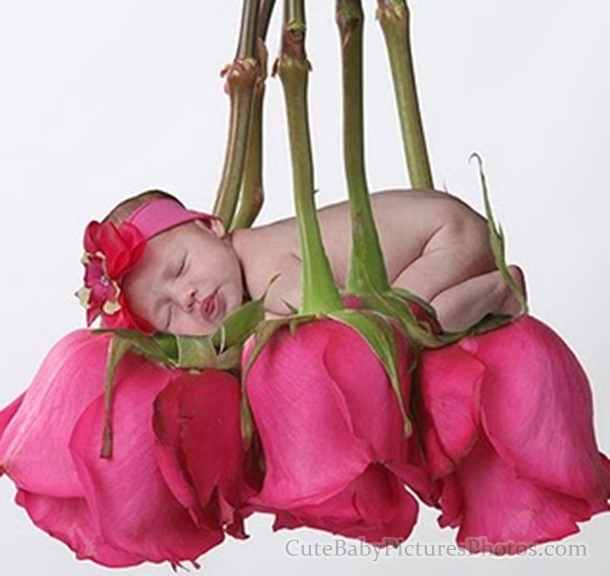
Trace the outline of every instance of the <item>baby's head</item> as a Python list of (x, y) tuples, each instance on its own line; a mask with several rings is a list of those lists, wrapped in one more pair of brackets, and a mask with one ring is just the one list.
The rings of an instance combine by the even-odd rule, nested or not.
[(111, 328), (135, 328), (146, 332), (163, 331), (178, 334), (204, 335), (214, 332), (226, 316), (242, 304), (244, 293), (240, 261), (220, 220), (208, 214), (187, 210), (175, 197), (160, 191), (150, 191), (128, 199), (116, 206), (101, 223), (92, 221), (85, 232), (85, 286), (78, 293), (87, 310), (88, 324), (101, 315), (103, 326)]

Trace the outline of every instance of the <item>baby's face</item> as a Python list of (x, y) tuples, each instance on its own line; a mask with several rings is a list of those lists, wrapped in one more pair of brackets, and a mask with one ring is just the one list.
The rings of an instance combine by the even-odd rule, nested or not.
[(178, 226), (149, 240), (142, 260), (136, 269), (127, 275), (123, 284), (123, 289), (133, 311), (161, 331), (185, 335), (206, 335), (215, 331), (226, 316), (242, 304), (244, 294), (240, 262), (228, 238), (217, 225), (209, 227), (199, 221)]

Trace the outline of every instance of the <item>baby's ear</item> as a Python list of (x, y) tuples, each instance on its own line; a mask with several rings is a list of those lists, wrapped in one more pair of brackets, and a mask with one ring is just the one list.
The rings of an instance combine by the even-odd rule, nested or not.
[(223, 238), (226, 234), (226, 230), (221, 220), (217, 218), (211, 218), (205, 221), (201, 220), (196, 220), (195, 223), (204, 229), (211, 231), (213, 234), (219, 238)]

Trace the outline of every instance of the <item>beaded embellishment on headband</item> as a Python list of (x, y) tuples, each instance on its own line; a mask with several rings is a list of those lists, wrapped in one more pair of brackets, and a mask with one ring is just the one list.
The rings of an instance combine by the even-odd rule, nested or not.
[(103, 327), (112, 329), (123, 328), (135, 329), (151, 334), (156, 330), (150, 323), (131, 312), (121, 286), (123, 278), (135, 268), (143, 256), (147, 241), (154, 236), (181, 224), (197, 220), (210, 221), (216, 218), (209, 214), (185, 209), (177, 202), (170, 199), (163, 198), (151, 200), (139, 207), (125, 221), (118, 225), (111, 222), (90, 222), (85, 230), (84, 241), (85, 252), (81, 260), (85, 268), (84, 285), (76, 294), (80, 301), (87, 311), (87, 326), (91, 325), (100, 316)]

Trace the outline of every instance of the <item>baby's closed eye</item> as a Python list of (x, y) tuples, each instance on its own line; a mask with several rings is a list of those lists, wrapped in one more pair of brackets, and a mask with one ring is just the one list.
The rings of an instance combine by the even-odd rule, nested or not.
[(187, 265), (187, 255), (185, 252), (178, 261), (178, 265), (175, 272), (174, 277), (178, 278), (179, 277), (186, 271)]

